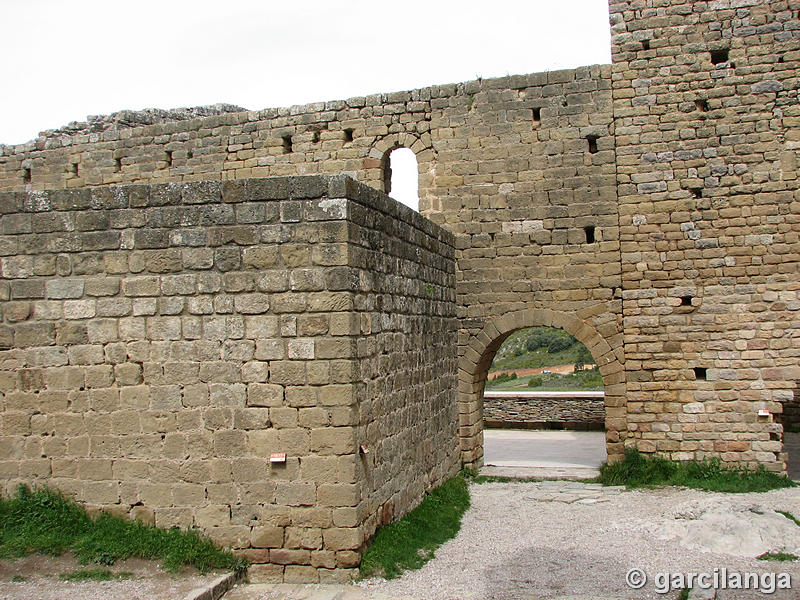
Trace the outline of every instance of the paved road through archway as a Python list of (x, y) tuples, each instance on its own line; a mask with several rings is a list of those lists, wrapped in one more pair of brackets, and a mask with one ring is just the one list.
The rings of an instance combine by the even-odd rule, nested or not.
[(607, 458), (604, 431), (555, 431), (500, 429), (485, 429), (484, 434), (484, 456), (485, 466), (481, 471), (488, 474), (534, 476), (592, 477), (599, 473), (598, 468)]

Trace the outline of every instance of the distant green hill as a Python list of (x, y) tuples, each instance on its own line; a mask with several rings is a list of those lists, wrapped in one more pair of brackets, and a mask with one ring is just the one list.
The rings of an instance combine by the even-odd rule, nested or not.
[(563, 330), (547, 327), (535, 327), (516, 331), (505, 340), (498, 351), (490, 368), (490, 373), (498, 370), (534, 368), (566, 364), (592, 364), (594, 361), (588, 349), (580, 342)]
[(551, 391), (603, 391), (603, 385), (602, 376), (596, 368), (563, 375), (557, 373), (516, 377), (503, 374), (493, 376), (489, 375), (486, 384), (486, 391), (526, 391), (530, 392)]

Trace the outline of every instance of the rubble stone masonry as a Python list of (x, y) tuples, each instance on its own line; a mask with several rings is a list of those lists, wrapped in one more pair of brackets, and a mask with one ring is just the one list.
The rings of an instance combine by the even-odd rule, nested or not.
[[(357, 564), (356, 551), (379, 523), (400, 516), (430, 487), (457, 468), (456, 434), (462, 465), (482, 464), (483, 386), (492, 357), (505, 337), (522, 326), (562, 327), (588, 347), (603, 376), (605, 424), (609, 460), (618, 459), (626, 445), (680, 459), (718, 457), (727, 462), (785, 471), (780, 412), (798, 396), (800, 344), (800, 219), (798, 74), (800, 70), (800, 0), (611, 0), (612, 65), (504, 77), (278, 109), (224, 113), (172, 121), (166, 112), (148, 126), (149, 116), (93, 120), (95, 125), (45, 133), (28, 144), (0, 148), (0, 246), (3, 356), (2, 475), (6, 484), (44, 478), (92, 503), (129, 509), (163, 524), (196, 524), (271, 565), (264, 576), (311, 579)], [(422, 218), (380, 195), (388, 188), (390, 151), (403, 145), (417, 154)], [(286, 450), (290, 459), (282, 470), (267, 470), (266, 452)], [(288, 176), (343, 174), (357, 179), (292, 179)]]
[(484, 427), (530, 429), (559, 429), (588, 430), (603, 429), (605, 422), (604, 398), (600, 397), (583, 397), (580, 393), (573, 397), (548, 396), (544, 393), (533, 396), (522, 393), (518, 395), (506, 394), (489, 394), (484, 397)]

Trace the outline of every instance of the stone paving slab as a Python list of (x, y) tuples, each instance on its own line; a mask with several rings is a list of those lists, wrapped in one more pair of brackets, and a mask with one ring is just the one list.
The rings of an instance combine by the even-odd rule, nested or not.
[(563, 480), (546, 480), (546, 481), (527, 483), (525, 491), (524, 499), (543, 502), (554, 502), (592, 504), (608, 501), (609, 497), (619, 494), (625, 489), (621, 486), (612, 486), (604, 487), (600, 484)]
[(218, 600), (239, 581), (243, 579), (244, 575), (244, 571), (236, 571), (220, 576), (207, 584), (194, 590), (187, 594), (184, 600)]
[(481, 468), (479, 472), (481, 475), (525, 479), (525, 478), (542, 479), (557, 479), (570, 480), (591, 479), (599, 476), (599, 470), (594, 468), (580, 467), (523, 466), (486, 466)]

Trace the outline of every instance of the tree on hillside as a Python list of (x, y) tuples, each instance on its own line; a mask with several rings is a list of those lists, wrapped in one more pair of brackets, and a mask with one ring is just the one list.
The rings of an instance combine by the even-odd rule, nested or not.
[(583, 369), (587, 363), (591, 364), (593, 362), (593, 358), (587, 348), (582, 343), (578, 342), (577, 345), (578, 346), (576, 360), (574, 367), (575, 371), (583, 370)]
[(548, 353), (553, 354), (566, 350), (576, 343), (576, 340), (566, 332), (561, 330), (545, 327), (532, 328), (525, 345), (528, 351), (532, 352), (541, 349), (546, 349)]

